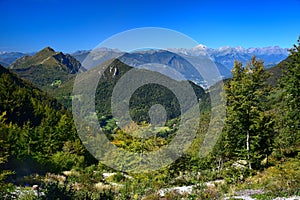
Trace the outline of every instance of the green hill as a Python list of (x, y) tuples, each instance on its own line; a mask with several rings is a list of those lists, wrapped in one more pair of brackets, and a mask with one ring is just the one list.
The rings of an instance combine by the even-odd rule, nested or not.
[(76, 73), (82, 70), (81, 65), (77, 60), (68, 54), (64, 54), (61, 52), (55, 52), (51, 47), (47, 47), (32, 56), (25, 56), (16, 60), (16, 61), (9, 66), (9, 69), (18, 74), (20, 77), (28, 80), (40, 88), (47, 91), (57, 87), (66, 81), (67, 81), (74, 77)]
[[(155, 104), (163, 104), (167, 111), (169, 119), (177, 117), (180, 115), (180, 109), (178, 101), (173, 93), (168, 89), (162, 86), (155, 84), (148, 84), (137, 89), (132, 96), (130, 102), (131, 114), (135, 120), (140, 121), (149, 121), (148, 115), (147, 113), (150, 107)], [(96, 108), (100, 117), (105, 116), (110, 116), (111, 114), (110, 108), (112, 92), (119, 79), (127, 72), (133, 68), (116, 59), (112, 61), (108, 61), (84, 73), (92, 75), (102, 70), (104, 66), (108, 65), (101, 78), (100, 79), (96, 92)], [(50, 93), (66, 106), (70, 108), (71, 106), (71, 96), (74, 82), (74, 78), (69, 81), (65, 82)], [(191, 82), (189, 82), (192, 88), (193, 88), (198, 99), (204, 99), (207, 101), (208, 98), (204, 90), (199, 86)]]

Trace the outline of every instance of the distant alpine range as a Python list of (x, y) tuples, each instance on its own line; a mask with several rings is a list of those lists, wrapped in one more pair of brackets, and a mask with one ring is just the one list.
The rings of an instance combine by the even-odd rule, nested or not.
[[(230, 69), (233, 67), (234, 60), (238, 60), (244, 63), (248, 62), (250, 58), (254, 55), (263, 60), (266, 66), (273, 66), (277, 64), (284, 59), (289, 55), (288, 48), (282, 48), (278, 46), (258, 48), (252, 48), (234, 47), (226, 46), (215, 49), (206, 47), (206, 46), (201, 44), (191, 49), (180, 48), (166, 49), (176, 53), (183, 54), (193, 56), (208, 56), (213, 59), (217, 62), (225, 66)], [(9, 52), (2, 51), (4, 52), (0, 52), (0, 61), (1, 65), (6, 66), (10, 65), (12, 63), (17, 59), (26, 55), (34, 55), (35, 53)], [(94, 53), (97, 52), (98, 60), (104, 61), (113, 57), (116, 57), (124, 53), (117, 49), (101, 48), (97, 50), (93, 50)], [(82, 62), (84, 59), (92, 50), (80, 50), (70, 54), (74, 57), (79, 61)], [(148, 51), (144, 51), (145, 54), (153, 49)]]
[[(157, 71), (169, 76), (168, 72), (164, 71), (163, 66), (168, 66), (181, 74), (185, 79), (190, 80), (206, 88), (207, 84), (203, 79), (207, 80), (207, 75), (204, 79), (199, 73), (199, 69), (204, 75), (213, 65), (207, 61), (209, 60), (213, 61), (214, 65), (218, 70), (222, 78), (226, 78), (231, 77), (231, 70), (233, 67), (235, 59), (241, 62), (245, 65), (255, 54), (258, 59), (263, 59), (266, 68), (269, 68), (277, 64), (288, 57), (289, 53), (288, 48), (282, 48), (277, 46), (273, 47), (256, 48), (230, 47), (229, 46), (216, 49), (209, 48), (202, 44), (190, 49), (179, 48), (162, 50), (146, 50), (130, 52), (131, 53), (123, 52), (117, 49), (101, 48), (88, 51), (78, 51), (71, 54), (74, 57), (87, 69), (93, 68), (94, 67), (109, 59), (117, 58), (126, 64), (133, 67), (141, 67), (148, 69), (153, 68), (153, 65), (147, 66), (150, 63), (162, 64), (161, 68)], [(198, 66), (198, 70), (195, 69), (195, 63), (202, 63)], [(176, 75), (173, 75), (172, 78), (176, 78)]]
[[(215, 49), (206, 47), (206, 46), (201, 44), (191, 49), (179, 48), (165, 49), (171, 52), (181, 55), (194, 56), (209, 57), (217, 63), (224, 65), (226, 68), (231, 70), (233, 66), (235, 59), (245, 64), (250, 60), (253, 55), (257, 55), (257, 58), (262, 59), (267, 67), (270, 67), (275, 65), (286, 58), (289, 54), (288, 48), (282, 48), (278, 46), (270, 47), (256, 48), (252, 48), (234, 47), (226, 46)], [(77, 51), (70, 54), (78, 60), (82, 62), (90, 52), (92, 52), (91, 56), (100, 63), (108, 59), (117, 57), (126, 53), (116, 49), (104, 48), (100, 48), (95, 50), (89, 50)], [(131, 56), (127, 55), (132, 58), (136, 56), (140, 58), (143, 54), (143, 60), (156, 61), (153, 57), (158, 56), (157, 52), (162, 52), (162, 50), (146, 50), (144, 51), (135, 51)], [(95, 62), (95, 66), (99, 63)], [(134, 63), (135, 66), (138, 63)]]
[[(65, 54), (61, 52), (57, 52), (51, 48), (47, 47), (39, 52), (35, 53), (7, 52), (0, 52), (0, 64), (13, 70), (24, 76), (28, 75), (29, 71), (36, 70), (41, 71), (40, 67), (37, 68), (33, 66), (46, 66), (45, 64), (56, 65), (61, 68), (66, 70), (62, 73), (70, 74), (68, 79), (79, 70), (79, 67), (88, 70), (95, 67), (108, 60), (117, 58), (122, 62), (129, 66), (150, 69), (149, 63), (158, 64), (162, 65), (158, 71), (175, 79), (179, 73), (184, 79), (192, 81), (199, 85), (204, 86), (206, 84), (203, 77), (199, 73), (199, 68), (204, 74), (211, 69), (211, 62), (217, 68), (220, 74), (220, 78), (227, 78), (231, 76), (231, 70), (236, 59), (245, 65), (254, 55), (259, 59), (263, 59), (266, 69), (274, 66), (288, 57), (289, 53), (288, 49), (276, 46), (272, 47), (256, 48), (231, 47), (227, 46), (216, 49), (209, 48), (202, 44), (190, 49), (180, 48), (176, 48), (161, 50), (146, 50), (130, 52), (123, 52), (117, 49), (105, 48), (100, 48), (92, 50), (83, 50), (74, 52), (69, 54)], [(170, 75), (163, 66), (169, 67), (178, 74)], [(55, 80), (59, 79), (63, 81), (60, 76), (47, 81), (47, 85)], [(195, 69), (194, 63), (201, 63), (197, 69)], [(52, 75), (58, 76), (56, 72)], [(46, 67), (45, 70), (50, 70)]]

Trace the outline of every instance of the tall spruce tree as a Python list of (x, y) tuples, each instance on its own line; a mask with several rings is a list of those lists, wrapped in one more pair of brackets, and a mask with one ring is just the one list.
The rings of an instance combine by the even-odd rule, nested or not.
[(270, 131), (265, 131), (265, 124), (270, 122), (270, 117), (265, 116), (264, 109), (264, 104), (267, 92), (264, 82), (267, 77), (264, 68), (263, 62), (253, 57), (251, 61), (244, 68), (240, 62), (235, 62), (232, 72), (233, 77), (232, 80), (225, 85), (225, 89), (227, 102), (227, 115), (225, 125), (223, 140), (224, 152), (226, 158), (233, 159), (246, 159), (250, 170), (252, 167), (251, 163), (255, 161), (256, 158), (260, 158), (262, 153), (266, 153), (265, 150), (266, 147), (261, 145), (261, 140), (267, 138)]

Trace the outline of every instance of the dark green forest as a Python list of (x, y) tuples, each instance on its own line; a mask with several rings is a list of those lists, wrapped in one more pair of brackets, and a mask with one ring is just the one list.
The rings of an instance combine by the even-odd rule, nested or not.
[[(265, 70), (263, 61), (254, 57), (244, 66), (236, 60), (232, 70), (232, 78), (224, 80), (224, 93), (219, 94), (226, 102), (226, 116), (224, 128), (213, 150), (205, 157), (200, 157), (199, 152), (211, 119), (211, 111), (209, 94), (217, 85), (205, 90), (191, 82), (190, 83), (199, 101), (200, 109), (200, 122), (195, 139), (184, 155), (168, 166), (150, 173), (129, 173), (117, 171), (106, 166), (97, 160), (88, 152), (77, 134), (71, 111), (72, 91), (75, 70), (79, 70), (79, 62), (62, 54), (55, 53), (52, 49), (46, 48), (35, 56), (18, 61), (9, 69), (0, 66), (0, 195), (3, 199), (149, 199), (225, 199), (225, 195), (232, 195), (236, 191), (250, 189), (260, 189), (265, 192), (255, 198), (264, 199), (280, 196), (300, 195), (300, 43), (300, 37), (298, 43), (291, 48), (289, 57), (274, 67)], [(107, 70), (98, 85), (96, 93), (96, 108), (99, 123), (112, 144), (131, 152), (154, 151), (168, 144), (177, 132), (180, 113), (178, 102), (172, 92), (160, 85), (150, 84), (139, 88), (130, 99), (130, 113), (136, 123), (132, 123), (122, 130), (116, 125), (116, 120), (111, 116), (110, 97), (114, 87), (120, 77), (132, 68), (115, 59), (110, 67), (116, 68), (117, 74), (112, 74)], [(145, 140), (133, 137), (131, 133), (138, 132), (140, 126), (153, 131), (147, 114), (150, 107), (158, 103), (165, 105), (167, 113), (167, 121), (165, 125), (156, 130), (156, 135)], [(169, 190), (162, 198), (159, 191), (163, 188), (194, 185), (193, 192), (183, 194)], [(61, 57), (66, 61), (57, 65), (57, 56)], [(78, 68), (72, 69), (69, 61), (74, 62)], [(32, 185), (38, 185), (39, 189), (35, 191), (31, 190)], [(46, 64), (41, 67), (39, 59), (46, 60)], [(34, 81), (37, 76), (33, 73), (44, 74)], [(50, 77), (56, 74), (55, 83)], [(213, 182), (213, 186), (209, 186), (207, 182)]]

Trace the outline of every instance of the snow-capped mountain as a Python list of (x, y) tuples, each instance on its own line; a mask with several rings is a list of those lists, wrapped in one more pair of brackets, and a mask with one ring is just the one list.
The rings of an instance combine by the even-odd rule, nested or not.
[(207, 46), (200, 44), (190, 49), (182, 48), (174, 48), (166, 49), (174, 53), (179, 53), (184, 55), (193, 56), (204, 56), (208, 57), (210, 56), (209, 53)]
[(272, 66), (278, 63), (286, 58), (289, 54), (288, 49), (286, 48), (282, 48), (278, 46), (271, 47), (255, 48), (244, 48), (240, 46), (236, 47), (225, 46), (216, 49), (208, 48), (204, 45), (199, 45), (190, 49), (184, 49), (180, 48), (176, 49), (170, 49), (172, 52), (192, 56), (207, 56), (211, 58), (216, 62), (220, 63), (227, 67), (228, 69), (232, 69), (235, 59), (245, 64), (250, 60), (252, 56), (256, 55), (256, 57), (263, 60), (266, 66)]

